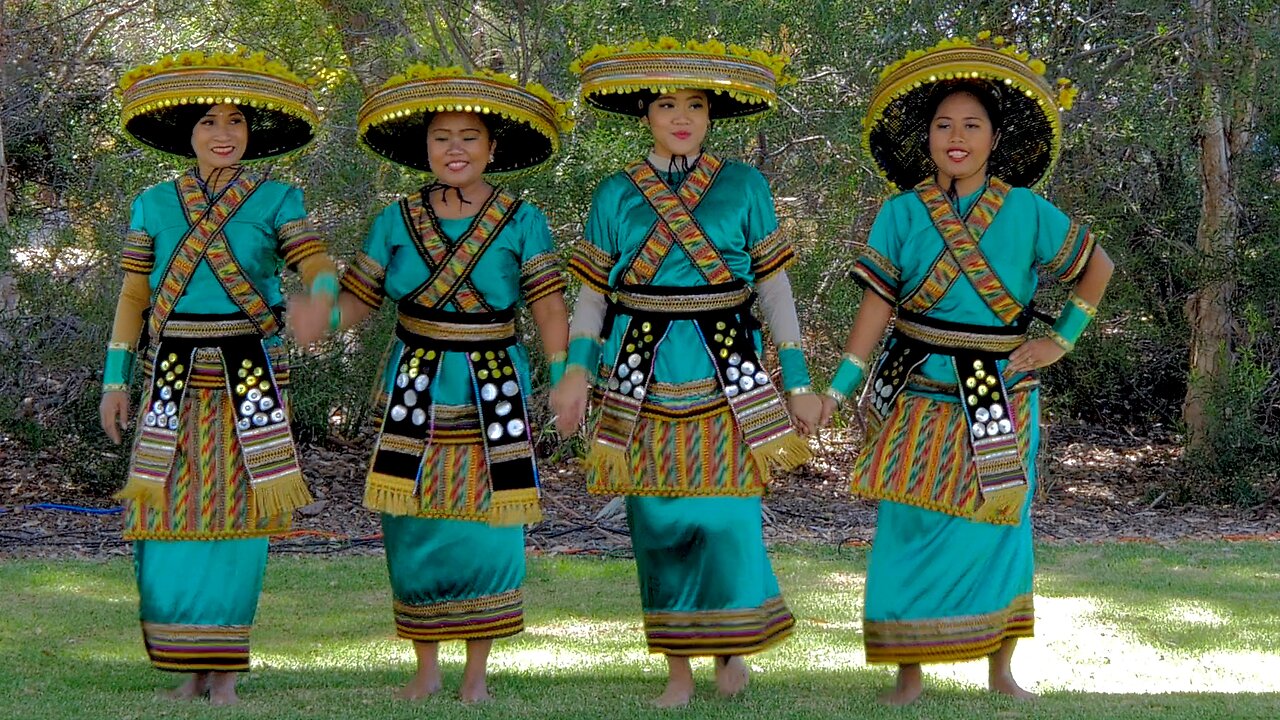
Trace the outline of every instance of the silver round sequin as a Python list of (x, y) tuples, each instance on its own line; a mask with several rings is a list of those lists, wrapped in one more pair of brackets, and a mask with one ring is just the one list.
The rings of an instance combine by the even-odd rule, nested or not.
[(505, 400), (499, 402), (495, 407), (495, 413), (501, 417), (508, 415), (512, 411), (513, 407), (511, 403)]
[(991, 415), (986, 408), (979, 408), (974, 412), (974, 416), (977, 421), (985, 423), (990, 419)]
[(762, 371), (757, 371), (755, 375), (755, 380), (758, 385), (764, 385), (768, 383), (769, 379), (768, 375)]
[(893, 394), (893, 387), (887, 383), (886, 385), (882, 386), (879, 392), (881, 396), (886, 398)]
[(165, 414), (172, 416), (177, 414), (177, 406), (175, 402), (171, 400), (164, 405)]
[(607, 384), (609, 390), (617, 390), (619, 387), (619, 382), (617, 377), (611, 377)]
[(407, 390), (404, 395), (404, 404), (409, 407), (414, 407), (417, 403), (418, 397), (416, 391), (412, 390)]
[(251, 421), (247, 418), (243, 418), (238, 420), (236, 424), (237, 429), (242, 431), (247, 430), (251, 425)]
[(160, 389), (160, 397), (165, 400), (168, 400), (172, 398), (172, 390), (170, 386), (165, 386)]
[(410, 379), (407, 373), (402, 372), (397, 376), (396, 381), (396, 386), (402, 389), (408, 386)]
[(987, 423), (986, 430), (989, 435), (995, 435), (999, 434), (1001, 429), (1000, 424), (996, 421), (992, 421)]
[(630, 373), (631, 367), (624, 363), (618, 366), (617, 370), (617, 374), (619, 378), (626, 377)]
[(624, 380), (620, 385), (618, 389), (620, 393), (625, 395), (630, 393), (633, 385), (629, 380)]
[(627, 364), (633, 368), (638, 367), (641, 362), (641, 355), (633, 353), (627, 359)]
[(145, 417), (144, 423), (148, 426), (155, 427), (157, 420), (155, 412), (148, 412)]
[(284, 409), (277, 408), (270, 413), (271, 420), (278, 423), (284, 421), (285, 417)]
[(164, 414), (164, 410), (165, 406), (163, 401), (156, 400), (152, 407), (152, 411), (158, 415)]
[(638, 386), (633, 389), (632, 396), (638, 401), (644, 400), (645, 392), (645, 388), (641, 386)]
[(393, 420), (398, 422), (404, 420), (408, 413), (408, 409), (401, 405), (394, 405), (390, 411), (390, 415)]
[(1004, 410), (1002, 406), (998, 405), (994, 405), (990, 410), (990, 416), (995, 419), (1000, 420), (1004, 415)]
[(256, 388), (248, 390), (247, 396), (248, 400), (256, 403), (262, 396), (262, 392)]
[(523, 420), (516, 418), (508, 422), (506, 427), (508, 434), (514, 437), (523, 434), (525, 427)]
[(265, 426), (269, 420), (268, 416), (264, 413), (255, 413), (252, 419), (253, 425), (260, 427)]
[(258, 407), (263, 411), (268, 411), (272, 409), (275, 404), (273, 399), (269, 397), (263, 397), (258, 403)]
[(729, 382), (735, 382), (735, 384), (741, 375), (741, 372), (735, 367), (731, 366), (726, 369), (726, 377)]
[(738, 386), (744, 391), (750, 391), (755, 385), (755, 381), (749, 376), (745, 375), (738, 379)]
[(239, 409), (242, 416), (251, 416), (256, 410), (256, 404), (246, 399), (241, 405)]
[(422, 374), (414, 381), (414, 387), (418, 392), (422, 392), (426, 390), (429, 384), (429, 380), (428, 375)]
[(503, 428), (500, 423), (494, 422), (489, 425), (486, 430), (486, 434), (490, 440), (495, 441), (501, 439), (503, 432)]
[(1009, 418), (1001, 418), (998, 422), (1001, 433), (1009, 433), (1013, 430), (1011, 422)]
[(737, 353), (733, 353), (727, 359), (728, 363), (732, 366), (738, 366), (741, 362), (741, 356)]
[(518, 384), (513, 380), (508, 380), (502, 384), (502, 390), (503, 394), (509, 397), (513, 397), (519, 394), (520, 389)]
[(415, 408), (412, 414), (411, 420), (413, 424), (418, 426), (422, 425), (426, 422), (427, 416), (426, 411), (421, 408)]
[(169, 416), (167, 424), (169, 429), (175, 431), (178, 429), (179, 423), (177, 416)]
[(482, 399), (486, 401), (492, 401), (496, 399), (498, 393), (498, 389), (496, 385), (492, 383), (487, 383), (481, 387), (480, 392)]
[(754, 363), (748, 361), (741, 363), (741, 369), (744, 374), (753, 374), (756, 370)]
[(874, 384), (874, 391), (879, 393), (884, 384), (883, 379), (877, 378)]
[(986, 436), (986, 426), (982, 423), (975, 423), (972, 426), (971, 431), (975, 438), (982, 438)]
[(636, 371), (631, 374), (629, 378), (633, 385), (643, 383), (644, 381), (644, 374), (639, 371)]
[(739, 388), (735, 385), (727, 385), (724, 390), (725, 394), (728, 398), (734, 398), (740, 393)]

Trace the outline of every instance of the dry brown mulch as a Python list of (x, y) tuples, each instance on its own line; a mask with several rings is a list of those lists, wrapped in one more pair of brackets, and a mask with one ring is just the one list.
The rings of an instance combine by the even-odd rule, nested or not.
[[(1228, 505), (1172, 504), (1180, 473), (1181, 451), (1175, 436), (1142, 437), (1073, 425), (1058, 425), (1050, 432), (1042, 459), (1040, 496), (1033, 507), (1036, 534), (1041, 540), (1067, 542), (1124, 541), (1159, 542), (1177, 539), (1280, 539), (1280, 482), (1268, 501), (1247, 509)], [(119, 539), (119, 515), (93, 515), (25, 506), (51, 502), (100, 508), (113, 507), (113, 501), (87, 492), (75, 482), (74, 469), (58, 465), (55, 453), (30, 453), (12, 439), (0, 434), (0, 556), (101, 557), (128, 553), (128, 545)], [(765, 501), (766, 535), (771, 543), (811, 542), (837, 546), (869, 543), (875, 528), (875, 504), (848, 496), (845, 477), (858, 448), (855, 432), (831, 431), (815, 442), (815, 459), (807, 466), (775, 480)], [(379, 516), (360, 507), (368, 438), (350, 445), (336, 443), (303, 448), (303, 465), (318, 501), (301, 512), (294, 532), (273, 542), (275, 552), (380, 552)], [(542, 463), (545, 520), (528, 532), (529, 545), (538, 553), (627, 554), (630, 546), (624, 514), (600, 514), (611, 498), (587, 495), (578, 462)]]

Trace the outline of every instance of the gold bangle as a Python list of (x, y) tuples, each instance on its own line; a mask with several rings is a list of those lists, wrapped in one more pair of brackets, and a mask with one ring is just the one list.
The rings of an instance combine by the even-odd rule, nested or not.
[(1068, 300), (1087, 315), (1088, 317), (1093, 318), (1097, 312), (1097, 307), (1093, 305), (1073, 292), (1069, 296)]
[(838, 407), (842, 405), (847, 398), (847, 396), (832, 387), (828, 387), (824, 392), (825, 395), (835, 400)]
[(798, 342), (782, 342), (777, 345), (777, 349), (778, 351), (791, 349), (803, 351), (802, 345)]
[(128, 384), (116, 383), (107, 383), (102, 386), (102, 392), (104, 393), (120, 391), (121, 392), (128, 392), (130, 388)]
[(845, 353), (844, 357), (861, 369), (865, 373), (869, 372), (869, 365), (866, 361), (851, 353)]
[(786, 390), (786, 394), (790, 397), (794, 397), (806, 394), (814, 394), (811, 385), (803, 385)]
[(1071, 352), (1074, 348), (1075, 344), (1065, 338), (1055, 331), (1050, 331), (1048, 337), (1056, 344), (1066, 352)]
[(554, 363), (564, 361), (566, 361), (568, 356), (567, 349), (550, 354), (547, 358), (547, 363)]
[(135, 350), (134, 345), (124, 342), (110, 341), (107, 346), (110, 351), (111, 349), (118, 350), (126, 350), (132, 352)]

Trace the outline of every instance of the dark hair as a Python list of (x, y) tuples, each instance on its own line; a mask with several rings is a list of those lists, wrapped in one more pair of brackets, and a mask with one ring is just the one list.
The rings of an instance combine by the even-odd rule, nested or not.
[(1000, 103), (1000, 90), (988, 81), (964, 79), (936, 83), (925, 107), (925, 123), (930, 126), (940, 105), (950, 96), (959, 93), (966, 93), (975, 97), (987, 113), (993, 132), (999, 131), (1003, 125), (1003, 116)]

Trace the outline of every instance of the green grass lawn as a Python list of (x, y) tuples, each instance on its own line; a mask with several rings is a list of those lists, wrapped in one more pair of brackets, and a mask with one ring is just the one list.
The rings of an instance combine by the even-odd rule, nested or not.
[[(585, 718), (672, 716), (692, 718), (914, 718), (1008, 720), (1023, 718), (1280, 718), (1280, 544), (1187, 543), (1166, 547), (1143, 545), (1052, 546), (1040, 548), (1037, 590), (1037, 638), (1023, 642), (1014, 664), (1022, 684), (1043, 694), (1029, 705), (984, 693), (985, 663), (931, 667), (927, 698), (905, 711), (879, 707), (873, 699), (891, 680), (890, 670), (864, 666), (860, 630), (865, 553), (814, 547), (781, 548), (774, 564), (799, 623), (797, 635), (780, 647), (749, 659), (755, 675), (746, 696), (726, 702), (715, 697), (708, 661), (699, 663), (699, 697), (687, 711), (652, 711), (646, 702), (663, 689), (664, 663), (645, 652), (632, 562), (565, 557), (532, 559), (526, 588), (527, 632), (497, 644), (491, 663), (491, 688), (498, 700), (481, 708), (463, 707), (447, 693), (418, 704), (395, 701), (390, 694), (413, 670), (410, 644), (393, 637), (385, 566), (381, 557), (272, 557), (253, 639), (254, 671), (241, 682), (242, 706), (226, 709), (161, 701), (153, 693), (179, 678), (150, 669), (141, 642), (130, 562), (0, 560), (0, 719), (299, 718), (389, 719), (400, 718)], [(446, 689), (456, 688), (461, 672), (462, 645), (444, 646)]]

